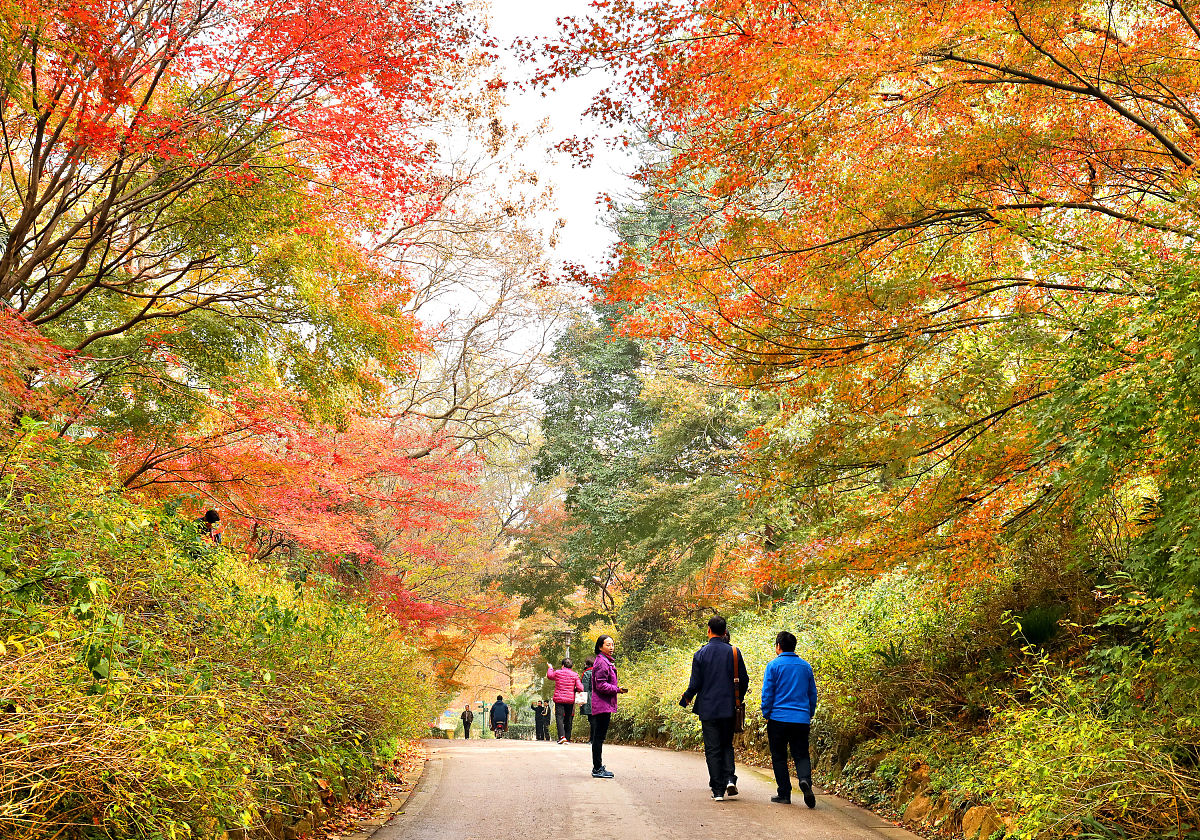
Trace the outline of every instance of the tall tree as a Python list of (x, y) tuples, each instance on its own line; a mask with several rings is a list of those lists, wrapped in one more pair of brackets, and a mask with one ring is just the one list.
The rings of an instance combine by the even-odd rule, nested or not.
[[(864, 565), (935, 559), (954, 567), (987, 566), (1007, 530), (1036, 521), (1058, 528), (1073, 501), (1072, 469), (1084, 469), (1069, 431), (1078, 416), (1049, 418), (1094, 317), (1137, 316), (1162, 295), (1194, 283), (1188, 255), (1199, 221), (1194, 207), (1198, 77), (1191, 62), (1200, 32), (1185, 4), (1004, 3), (914, 7), (903, 4), (803, 2), (766, 7), (730, 0), (597, 4), (595, 21), (568, 23), (547, 74), (571, 74), (597, 61), (620, 66), (621, 86), (600, 96), (596, 109), (617, 120), (637, 106), (666, 153), (643, 173), (656, 200), (686, 198), (697, 210), (646, 247), (626, 247), (603, 293), (634, 305), (625, 330), (685, 343), (724, 381), (778, 394), (783, 411), (762, 430), (765, 489), (801, 491), (827, 524), (820, 554)], [(1171, 482), (1143, 452), (1129, 452), (1127, 476), (1146, 473)], [(1090, 374), (1099, 386), (1126, 363)]]
[[(737, 541), (754, 525), (737, 491), (732, 468), (740, 460), (739, 439), (747, 411), (739, 396), (696, 380), (684, 359), (644, 355), (640, 346), (611, 332), (618, 313), (611, 307), (598, 307), (594, 321), (581, 322), (561, 337), (552, 356), (556, 377), (543, 390), (543, 442), (532, 472), (544, 483), (562, 482), (562, 498), (543, 498), (518, 527), (516, 564), (504, 577), (506, 588), (525, 597), (524, 612), (542, 609), (561, 615), (568, 613), (581, 628), (598, 619), (621, 622), (626, 643), (640, 646), (670, 631), (678, 621), (730, 595), (720, 566), (739, 563)], [(719, 592), (711, 583), (722, 577)]]

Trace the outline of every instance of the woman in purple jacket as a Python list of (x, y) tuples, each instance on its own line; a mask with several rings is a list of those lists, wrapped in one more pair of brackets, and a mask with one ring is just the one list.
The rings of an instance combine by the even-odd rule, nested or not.
[(628, 689), (620, 687), (613, 659), (615, 644), (611, 636), (605, 634), (599, 637), (595, 646), (596, 656), (592, 671), (590, 703), (591, 709), (591, 745), (593, 761), (592, 777), (597, 778), (613, 778), (614, 774), (607, 770), (602, 763), (602, 750), (613, 712), (617, 710), (617, 695), (628, 691)]

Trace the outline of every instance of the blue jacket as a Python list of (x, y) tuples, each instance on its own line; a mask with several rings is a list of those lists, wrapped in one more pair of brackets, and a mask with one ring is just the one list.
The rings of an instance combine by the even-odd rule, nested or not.
[(501, 701), (497, 701), (491, 708), (489, 712), (489, 717), (492, 724), (499, 722), (507, 723), (509, 716), (509, 709), (507, 705)]
[[(721, 637), (712, 637), (708, 643), (694, 654), (689, 685), (679, 704), (685, 707), (692, 698), (696, 697), (694, 710), (701, 720), (712, 720), (733, 717), (735, 712), (733, 675), (734, 665), (733, 647)], [(744, 658), (738, 649), (738, 666), (740, 681), (738, 701), (743, 703), (749, 680)]]
[(768, 720), (793, 723), (810, 723), (818, 698), (815, 680), (811, 666), (794, 652), (783, 652), (770, 662), (765, 669), (761, 694), (761, 714)]

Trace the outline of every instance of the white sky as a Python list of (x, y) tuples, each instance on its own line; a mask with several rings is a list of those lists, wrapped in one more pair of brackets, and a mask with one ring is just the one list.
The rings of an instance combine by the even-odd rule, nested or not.
[[(547, 134), (533, 139), (522, 155), (522, 162), (554, 184), (554, 211), (545, 214), (544, 223), (548, 230), (558, 217), (566, 220), (552, 257), (554, 263), (575, 262), (594, 269), (600, 266), (615, 238), (608, 226), (605, 210), (596, 201), (602, 192), (623, 198), (633, 194), (633, 182), (626, 176), (636, 167), (633, 158), (622, 150), (613, 150), (603, 141), (618, 136), (613, 130), (582, 116), (593, 92), (604, 86), (605, 79), (599, 73), (561, 83), (543, 97), (540, 91), (523, 91), (514, 87), (508, 90), (506, 120), (531, 133), (547, 117), (551, 124)], [(501, 62), (510, 81), (528, 77), (531, 68), (519, 66), (510, 48), (513, 39), (555, 35), (557, 17), (587, 14), (587, 0), (490, 0), (490, 32), (501, 43)], [(574, 134), (595, 137), (595, 159), (589, 168), (578, 167), (567, 156), (552, 149), (553, 144)]]

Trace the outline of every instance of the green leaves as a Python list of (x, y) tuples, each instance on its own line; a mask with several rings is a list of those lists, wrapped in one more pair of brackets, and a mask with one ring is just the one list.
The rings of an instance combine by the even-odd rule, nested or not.
[[(111, 473), (81, 468), (71, 455), (77, 444), (48, 437), (9, 456), (2, 479), (11, 493), (0, 493), (0, 544), (9, 546), (12, 560), (0, 577), (0, 764), (14, 773), (0, 782), (0, 834), (8, 836), (37, 824), (49, 835), (85, 821), (108, 835), (136, 838), (220, 836), (225, 828), (255, 827), (258, 814), (279, 803), (298, 814), (308, 806), (315, 776), (334, 779), (341, 792), (356, 786), (374, 772), (375, 748), (424, 733), (435, 689), (416, 673), (433, 670), (388, 619), (359, 604), (343, 602), (331, 582), (312, 575), (303, 588), (198, 539), (194, 523), (171, 510), (146, 508), (114, 492)], [(20, 779), (37, 778), (33, 789)]]

